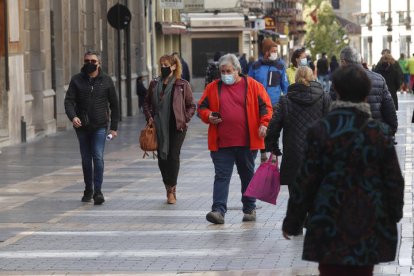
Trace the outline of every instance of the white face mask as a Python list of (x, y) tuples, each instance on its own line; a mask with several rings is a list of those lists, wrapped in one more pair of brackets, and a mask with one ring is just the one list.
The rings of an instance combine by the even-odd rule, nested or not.
[(269, 57), (270, 58), (268, 59), (273, 61), (277, 59), (278, 57), (278, 53), (271, 53)]
[(300, 58), (299, 65), (300, 66), (307, 66), (307, 58), (302, 58), (301, 60)]

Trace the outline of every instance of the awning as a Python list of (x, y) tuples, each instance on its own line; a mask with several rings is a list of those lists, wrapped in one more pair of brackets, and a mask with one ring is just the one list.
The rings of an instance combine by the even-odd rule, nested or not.
[(180, 22), (155, 22), (155, 25), (156, 29), (166, 35), (170, 35), (186, 33), (187, 31), (187, 27), (184, 23)]
[(192, 33), (196, 33), (213, 32), (247, 32), (252, 31), (255, 29), (245, 27), (241, 27), (225, 28), (220, 28), (216, 27), (218, 28), (188, 28), (188, 32)]

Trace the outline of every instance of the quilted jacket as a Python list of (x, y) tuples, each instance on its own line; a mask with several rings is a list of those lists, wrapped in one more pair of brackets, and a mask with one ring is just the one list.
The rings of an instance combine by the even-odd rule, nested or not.
[(329, 110), (331, 100), (328, 94), (323, 91), (320, 83), (316, 82), (311, 82), (309, 87), (302, 84), (296, 83), (289, 86), (287, 94), (281, 97), (280, 101), (276, 106), (267, 133), (265, 140), (266, 149), (278, 155), (281, 154), (279, 147), (279, 140), (280, 134), (283, 128), (283, 156), (280, 169), (281, 177), (281, 185), (288, 185), (293, 181), (302, 160), (304, 151), (306, 131), (315, 121), (323, 117)]
[[(367, 101), (370, 105), (371, 109), (372, 118), (379, 120), (389, 125), (393, 134), (396, 132), (398, 127), (397, 115), (393, 100), (389, 91), (386, 83), (384, 79), (380, 74), (373, 72), (369, 70), (366, 70), (367, 76), (370, 78), (372, 87), (367, 99)], [(332, 100), (336, 100), (336, 94), (332, 87), (330, 93)]]
[(404, 180), (399, 166), (398, 159), (389, 128), (384, 124), (375, 120), (370, 120), (369, 106), (365, 104), (345, 104), (339, 101), (332, 103), (332, 109), (326, 117), (316, 123), (308, 130), (306, 143), (307, 147), (303, 162), (297, 177), (292, 184), (286, 217), (283, 223), (283, 231), (290, 235), (301, 234), (303, 225), (306, 217), (306, 232), (302, 259), (325, 264), (364, 266), (393, 261), (395, 257), (398, 240), (397, 223), (403, 216)]

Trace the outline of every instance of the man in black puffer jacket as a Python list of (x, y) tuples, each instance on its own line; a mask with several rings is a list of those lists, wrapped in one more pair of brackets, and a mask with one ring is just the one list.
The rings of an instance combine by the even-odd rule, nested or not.
[[(117, 136), (117, 128), (119, 117), (118, 99), (112, 79), (101, 71), (100, 66), (100, 59), (98, 53), (94, 51), (87, 51), (84, 55), (84, 65), (80, 73), (73, 76), (70, 82), (64, 103), (66, 113), (69, 119), (73, 124), (79, 141), (85, 187), (84, 194), (82, 198), (82, 202), (88, 202), (92, 201), (92, 196), (95, 205), (100, 205), (105, 201), (101, 190), (103, 180), (104, 162), (103, 158), (106, 136), (114, 138)], [(108, 133), (107, 132), (109, 121), (110, 116), (110, 129)]]
[[(384, 79), (381, 75), (371, 71), (365, 70), (368, 77), (371, 81), (372, 88), (367, 98), (367, 102), (369, 103), (371, 110), (372, 118), (379, 120), (389, 125), (394, 135), (396, 133), (398, 126), (397, 116), (393, 100)], [(341, 50), (340, 57), (340, 62), (341, 66), (352, 64), (357, 64), (361, 66), (361, 57), (357, 50), (351, 47), (347, 46)], [(332, 99), (336, 101), (336, 94), (332, 87), (330, 93)]]

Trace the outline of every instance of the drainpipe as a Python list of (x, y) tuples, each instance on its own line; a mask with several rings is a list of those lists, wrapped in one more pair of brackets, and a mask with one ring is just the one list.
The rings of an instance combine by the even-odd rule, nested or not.
[(4, 3), (4, 38), (5, 58), (5, 85), (6, 91), (9, 91), (10, 89), (9, 76), (9, 61), (8, 34), (8, 15), (7, 0), (5, 0)]

